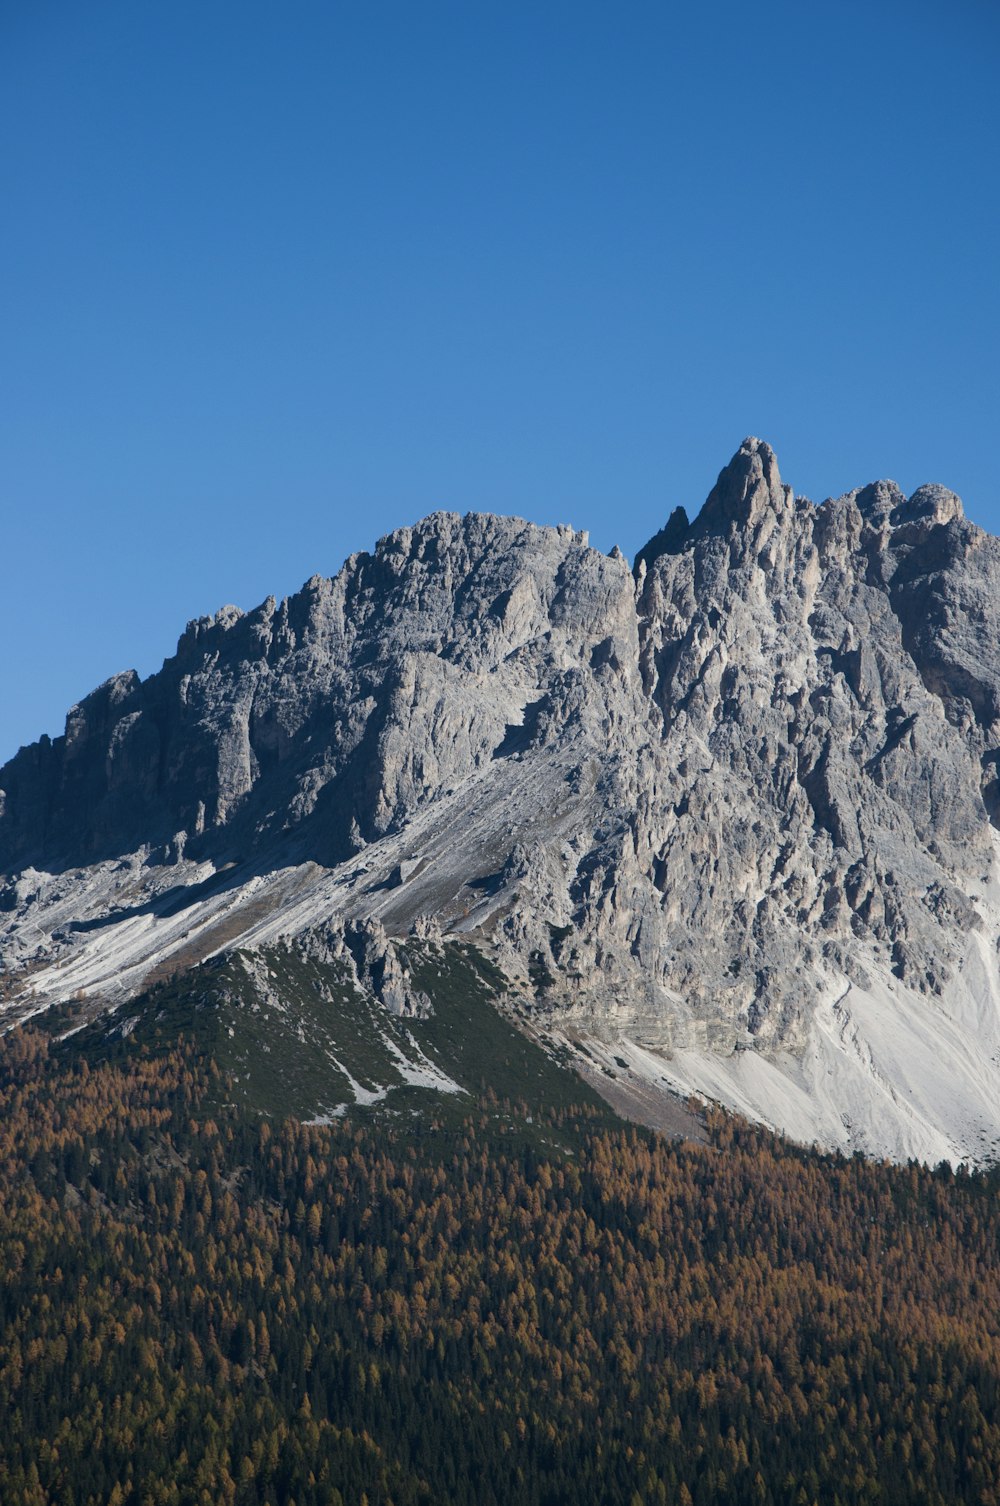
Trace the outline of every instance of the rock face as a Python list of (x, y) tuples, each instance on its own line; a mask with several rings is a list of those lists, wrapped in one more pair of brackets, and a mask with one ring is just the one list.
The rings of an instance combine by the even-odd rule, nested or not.
[[(232, 607), (188, 626), (174, 657), (150, 680), (119, 674), (68, 714), (65, 737), (23, 749), (0, 773), (0, 919), (7, 992), (37, 1002), (95, 988), (115, 1000), (173, 957), (181, 965), (222, 946), (308, 928), (335, 916), (351, 936), (404, 935), (413, 927), (469, 934), (503, 966), (548, 1029), (571, 1040), (620, 1038), (636, 1050), (631, 1069), (724, 1099), (804, 1137), (898, 1154), (987, 1156), (1000, 1133), (999, 889), (993, 844), (1000, 806), (1000, 543), (967, 521), (953, 492), (927, 485), (909, 497), (882, 481), (817, 507), (782, 484), (771, 448), (748, 438), (692, 523), (679, 508), (634, 563), (590, 549), (584, 535), (493, 516), (437, 514), (350, 559), (334, 579), (313, 578), (297, 596), (244, 615)], [(419, 1008), (389, 967), (389, 1008)]]
[[(115, 676), (69, 712), (64, 737), (25, 748), (1, 771), (0, 854), (4, 869), (76, 867), (146, 846), (162, 849), (162, 858), (239, 856), (268, 847), (334, 864), (401, 823), (415, 809), (514, 744), (526, 700), (543, 688), (558, 699), (561, 674), (572, 678), (594, 643), (631, 633), (634, 660), (635, 623), (627, 565), (590, 549), (574, 531), (537, 528), (514, 519), (438, 514), (381, 540), (373, 555), (354, 555), (334, 580), (317, 577), (279, 607), (272, 597), (250, 615), (231, 607), (188, 625), (174, 657), (144, 683), (132, 671)], [(537, 699), (530, 710), (534, 727), (550, 714)]]

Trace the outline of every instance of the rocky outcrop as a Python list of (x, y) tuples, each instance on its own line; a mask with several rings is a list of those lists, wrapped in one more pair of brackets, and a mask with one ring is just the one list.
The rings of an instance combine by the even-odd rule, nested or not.
[[(996, 956), (1000, 910), (992, 834), (1000, 820), (1000, 543), (967, 521), (953, 492), (926, 485), (909, 497), (882, 481), (816, 507), (784, 486), (771, 448), (748, 438), (692, 521), (682, 507), (629, 565), (590, 548), (584, 535), (493, 516), (437, 514), (350, 559), (334, 579), (313, 578), (298, 595), (244, 615), (233, 608), (191, 624), (157, 676), (118, 675), (68, 714), (65, 736), (24, 749), (0, 773), (0, 869), (5, 875), (7, 974), (31, 960), (36, 993), (100, 974), (95, 929), (105, 925), (109, 979), (116, 940), (140, 947), (125, 917), (149, 912), (149, 946), (180, 946), (168, 922), (190, 890), (184, 946), (204, 914), (207, 938), (233, 942), (337, 919), (337, 945), (393, 1011), (419, 1010), (391, 941), (414, 929), (471, 936), (499, 961), (543, 1023), (627, 1035), (675, 1063), (695, 1049), (716, 1059), (806, 1062), (822, 1029), (865, 1062), (853, 1000), (899, 998), (913, 1022), (963, 1019), (964, 999), (977, 1000), (968, 1046), (1000, 1029)], [(63, 921), (76, 897), (87, 929), (86, 972)], [(110, 909), (111, 877), (128, 859), (131, 908)], [(731, 1077), (718, 1079), (717, 1094), (759, 1111)], [(152, 952), (116, 976), (136, 987)], [(869, 1073), (895, 1094), (894, 1068)]]
[(299, 939), (303, 955), (320, 962), (339, 964), (349, 981), (361, 994), (373, 997), (392, 1015), (401, 1018), (426, 1018), (433, 1010), (427, 995), (415, 987), (404, 947), (390, 938), (377, 920), (368, 919), (358, 922), (332, 921), (304, 932)]

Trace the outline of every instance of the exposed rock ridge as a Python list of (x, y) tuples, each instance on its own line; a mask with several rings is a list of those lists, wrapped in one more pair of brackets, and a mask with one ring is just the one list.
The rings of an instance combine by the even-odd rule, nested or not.
[(626, 604), (624, 560), (608, 560), (571, 529), (545, 529), (510, 518), (439, 513), (379, 541), (373, 554), (353, 555), (334, 579), (313, 577), (299, 593), (278, 605), (272, 597), (248, 615), (232, 607), (188, 625), (174, 657), (145, 682), (132, 671), (114, 676), (69, 712), (64, 736), (25, 747), (0, 772), (0, 864), (5, 872), (28, 867), (74, 867), (146, 845), (174, 857), (179, 832), (187, 856), (242, 856), (280, 838), (293, 838), (288, 850), (334, 863), (404, 818), (410, 807), (489, 758), (505, 736), (509, 701), (536, 691), (539, 665), (570, 678), (586, 660), (593, 631), (613, 637)]

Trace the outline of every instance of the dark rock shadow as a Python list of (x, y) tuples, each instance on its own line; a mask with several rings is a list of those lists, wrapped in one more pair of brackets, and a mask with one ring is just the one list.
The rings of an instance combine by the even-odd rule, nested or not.
[(74, 934), (95, 932), (142, 915), (153, 915), (159, 918), (171, 918), (207, 898), (241, 886), (246, 883), (250, 873), (244, 865), (234, 862), (202, 881), (191, 885), (176, 885), (142, 904), (120, 908), (106, 915), (86, 920), (70, 921), (63, 932)]

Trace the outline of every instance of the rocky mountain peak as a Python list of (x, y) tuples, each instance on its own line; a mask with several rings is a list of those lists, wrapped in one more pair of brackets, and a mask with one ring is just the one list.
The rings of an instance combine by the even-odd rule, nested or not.
[(724, 531), (730, 524), (740, 528), (751, 527), (767, 510), (781, 515), (791, 508), (793, 500), (792, 490), (782, 484), (776, 455), (767, 443), (751, 436), (744, 440), (736, 454), (721, 472), (715, 485), (695, 521), (695, 527), (701, 532)]
[[(804, 1137), (938, 1159), (1000, 1132), (1000, 885), (994, 848), (1000, 805), (1000, 543), (965, 522), (957, 496), (935, 485), (907, 497), (885, 480), (816, 507), (793, 496), (767, 443), (745, 439), (692, 523), (682, 507), (637, 556), (634, 577), (619, 550), (605, 556), (572, 527), (544, 528), (514, 517), (440, 512), (391, 534), (286, 600), (197, 620), (156, 676), (118, 675), (70, 711), (65, 736), (24, 749), (0, 771), (0, 983), (22, 1007), (100, 989), (115, 1003), (165, 967), (334, 921), (348, 939), (364, 934), (366, 969), (412, 933), (465, 938), (489, 954), (541, 1031), (607, 1043), (653, 1081), (718, 1096)], [(406, 991), (386, 962), (394, 1008)]]

